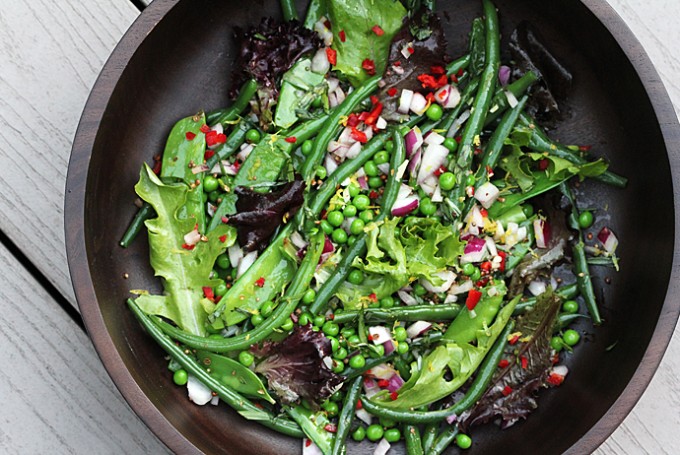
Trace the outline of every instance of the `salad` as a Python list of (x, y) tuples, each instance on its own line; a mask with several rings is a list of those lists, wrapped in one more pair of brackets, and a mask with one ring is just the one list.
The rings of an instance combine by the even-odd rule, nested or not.
[(413, 0), (312, 0), (304, 22), (297, 20), (294, 3), (282, 0), (284, 22), (265, 17), (259, 25), (237, 32), (241, 50), (234, 74), (234, 101), (228, 108), (189, 115), (173, 125), (163, 153), (142, 167), (135, 191), (144, 202), (120, 244), (125, 247), (146, 227), (152, 267), (163, 282), (163, 295), (135, 289), (128, 305), (144, 328), (169, 353), (169, 370), (176, 385), (187, 387), (190, 400), (199, 406), (224, 401), (245, 418), (302, 440), (302, 453), (340, 454), (350, 450), (349, 439), (375, 441), (375, 454), (384, 454), (402, 439), (409, 454), (439, 454), (454, 442), (461, 450), (471, 446), (475, 426), (494, 421), (506, 429), (536, 409), (539, 389), (560, 386), (569, 373), (563, 359), (580, 344), (581, 333), (569, 326), (581, 317), (602, 324), (589, 270), (594, 266), (618, 267), (616, 235), (607, 226), (594, 236), (590, 230), (597, 207), (582, 207), (571, 189), (587, 178), (624, 188), (627, 179), (610, 171), (606, 161), (589, 156), (589, 147), (563, 145), (551, 139), (543, 126), (559, 121), (572, 78), (530, 24), (520, 24), (508, 41), (510, 56), (502, 65), (498, 12), (489, 0), (481, 0), (482, 15), (471, 23), (467, 54), (453, 58), (446, 55), (446, 39), (432, 2)]

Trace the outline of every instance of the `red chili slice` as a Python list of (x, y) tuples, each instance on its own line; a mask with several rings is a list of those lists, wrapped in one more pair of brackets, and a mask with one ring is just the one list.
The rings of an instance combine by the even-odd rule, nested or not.
[(186, 132), (185, 135), (186, 139), (190, 141), (194, 139), (196, 136), (196, 134), (192, 132), (188, 131), (190, 132)]
[(346, 34), (344, 30), (340, 30), (339, 34), (339, 38), (341, 42), (345, 42), (346, 40)]
[(372, 31), (378, 36), (383, 36), (385, 32), (384, 31), (380, 26), (376, 24), (372, 27)]
[(474, 289), (471, 289), (468, 293), (468, 295), (466, 299), (466, 306), (470, 312), (473, 310), (480, 300), (482, 296), (482, 292), (479, 291)]
[(334, 49), (330, 48), (326, 48), (326, 52), (327, 58), (328, 60), (331, 65), (336, 65), (337, 61), (337, 53)]
[(394, 87), (390, 87), (392, 88), (388, 89), (387, 94), (392, 97), (396, 95), (397, 93), (397, 89)]
[(364, 59), (362, 63), (362, 68), (370, 75), (375, 75), (375, 63), (373, 60), (369, 59)]
[(288, 143), (296, 143), (297, 139), (295, 136), (290, 136), (292, 137), (286, 137), (284, 140)]
[(206, 133), (210, 131), (210, 127), (209, 126), (204, 124), (204, 125), (201, 126), (200, 129), (201, 132)]
[(365, 144), (368, 140), (368, 139), (365, 133), (356, 129), (355, 127), (352, 127), (351, 136), (353, 139), (363, 144)]
[(265, 278), (264, 277), (260, 277), (255, 281), (254, 285), (261, 288), (264, 287), (265, 282)]

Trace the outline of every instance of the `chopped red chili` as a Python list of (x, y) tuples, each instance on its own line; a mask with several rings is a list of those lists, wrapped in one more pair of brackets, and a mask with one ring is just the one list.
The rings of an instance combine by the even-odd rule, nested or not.
[(398, 397), (398, 393), (396, 392), (391, 392), (390, 395), (390, 397), (393, 401), (397, 399)]
[(397, 93), (397, 89), (394, 87), (392, 87), (388, 89), (387, 94), (391, 97), (395, 96)]
[(327, 58), (328, 60), (331, 65), (336, 65), (337, 61), (337, 53), (334, 49), (330, 48), (326, 48), (326, 52)]
[(255, 281), (254, 285), (261, 288), (264, 287), (265, 282), (265, 278), (264, 277), (260, 277)]
[(370, 75), (375, 75), (375, 63), (373, 60), (369, 59), (364, 59), (362, 63), (362, 68)]
[(363, 144), (364, 144), (369, 140), (364, 132), (360, 131), (354, 127), (352, 127), (351, 133), (351, 137), (355, 140)]
[(528, 366), (528, 360), (525, 356), (521, 356), (520, 358), (521, 366), (522, 369), (526, 369)]
[(214, 301), (215, 295), (213, 289), (210, 287), (203, 287), (202, 289), (205, 297), (209, 300)]
[(339, 34), (338, 35), (341, 42), (345, 42), (346, 40), (346, 34), (344, 30), (340, 30)]
[(383, 36), (385, 32), (384, 31), (380, 26), (376, 24), (372, 28), (373, 33), (378, 36)]
[(220, 242), (225, 243), (227, 239), (227, 235), (226, 234), (219, 237)]
[(182, 246), (182, 248), (190, 251), (194, 249), (195, 247), (195, 245), (191, 245), (184, 243)]
[(329, 424), (331, 423), (327, 424), (324, 427), (325, 430), (332, 433), (336, 433), (337, 431), (337, 426), (334, 424)]
[(222, 216), (221, 220), (223, 224), (224, 222), (226, 225), (229, 221), (229, 218), (225, 216)]
[(480, 300), (482, 296), (482, 292), (479, 291), (474, 289), (471, 289), (468, 293), (468, 295), (466, 299), (466, 306), (470, 312), (473, 310)]
[(549, 164), (549, 160), (546, 158), (542, 159), (538, 162), (538, 168), (543, 171), (547, 169), (548, 169)]
[(188, 132), (186, 132), (185, 135), (186, 139), (190, 141), (194, 139), (196, 136), (196, 134), (190, 131)]
[(389, 384), (389, 381), (384, 379), (382, 379), (377, 382), (378, 386), (382, 388), (386, 388)]
[(206, 152), (204, 154), (204, 159), (207, 160), (211, 158), (211, 157), (215, 155), (215, 152), (212, 150), (206, 150)]
[(502, 391), (502, 393), (505, 397), (506, 396), (510, 395), (513, 391), (513, 389), (509, 386), (506, 385)]
[(297, 139), (295, 136), (290, 136), (292, 137), (286, 137), (285, 140), (288, 143), (296, 143)]
[(373, 302), (377, 302), (378, 301), (377, 296), (375, 293), (371, 293), (368, 297), (369, 297), (369, 300)]
[(369, 194), (369, 198), (372, 199), (376, 199), (380, 196), (379, 195), (375, 190), (372, 190)]
[(548, 383), (555, 386), (558, 386), (562, 384), (564, 380), (564, 376), (554, 373), (552, 373), (548, 376), (547, 381)]
[(501, 368), (507, 368), (505, 367), (509, 366), (509, 361), (507, 359), (503, 359), (499, 362), (498, 366)]
[(508, 343), (511, 345), (515, 345), (519, 339), (521, 335), (515, 334), (508, 340)]
[(200, 129), (201, 132), (206, 133), (210, 131), (211, 130), (209, 126), (205, 124), (201, 126)]

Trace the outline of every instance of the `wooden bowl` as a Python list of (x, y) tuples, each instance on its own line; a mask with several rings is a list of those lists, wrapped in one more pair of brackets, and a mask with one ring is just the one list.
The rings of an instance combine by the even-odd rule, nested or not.
[[(574, 73), (576, 78), (570, 104), (573, 115), (551, 134), (566, 143), (593, 144), (593, 153), (610, 159), (612, 169), (630, 178), (628, 189), (618, 190), (589, 182), (581, 188), (593, 204), (609, 210), (598, 215), (594, 233), (605, 223), (614, 229), (620, 240), (621, 271), (599, 270), (595, 283), (606, 324), (595, 330), (586, 320), (577, 329), (586, 334), (574, 353), (566, 356), (571, 375), (562, 387), (541, 392), (538, 410), (525, 421), (504, 432), (492, 425), (475, 429), (472, 453), (590, 453), (611, 434), (637, 402), (654, 373), (670, 339), (680, 311), (678, 257), (675, 241), (678, 223), (678, 199), (673, 190), (673, 176), (678, 177), (680, 134), (675, 113), (660, 81), (643, 49), (613, 10), (602, 0), (497, 0), (505, 37), (523, 18), (537, 24), (554, 51)], [(273, 0), (250, 2), (247, 7), (233, 0), (156, 0), (147, 8), (122, 39), (105, 66), (89, 98), (76, 135), (68, 173), (65, 217), (68, 258), (75, 291), (89, 333), (107, 370), (130, 405), (167, 446), (178, 453), (300, 453), (301, 441), (279, 435), (244, 419), (223, 405), (199, 407), (188, 402), (185, 389), (173, 385), (162, 350), (145, 334), (125, 305), (129, 289), (160, 289), (149, 265), (145, 235), (126, 250), (117, 245), (135, 211), (133, 189), (142, 163), (161, 151), (168, 133), (175, 120), (202, 109), (208, 111), (228, 104), (227, 90), (235, 49), (232, 39), (233, 27), (254, 24), (267, 12), (279, 17), (279, 3)], [(451, 55), (461, 55), (472, 18), (482, 13), (479, 0), (441, 0), (437, 7), (448, 12), (445, 22)], [(373, 453), (371, 444), (355, 445), (356, 453)]]

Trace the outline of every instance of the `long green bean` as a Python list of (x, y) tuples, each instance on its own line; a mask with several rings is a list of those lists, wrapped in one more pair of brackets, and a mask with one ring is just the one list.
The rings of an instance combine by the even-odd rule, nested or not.
[(407, 455), (423, 455), (423, 450), (421, 440), (420, 432), (417, 426), (409, 424), (403, 425), (403, 432), (407, 453)]
[(156, 214), (152, 206), (145, 201), (142, 206), (138, 211), (121, 239), (120, 244), (121, 247), (126, 248), (130, 245), (142, 229), (145, 221), (151, 218)]
[(293, 437), (300, 438), (305, 437), (298, 425), (285, 418), (274, 416), (270, 413), (256, 406), (246, 398), (218, 381), (202, 368), (196, 361), (191, 358), (153, 323), (150, 317), (143, 312), (132, 299), (128, 299), (128, 305), (147, 332), (167, 353), (189, 373), (195, 377), (211, 390), (217, 393), (219, 397), (235, 410), (248, 418), (248, 414), (252, 414), (256, 420), (263, 425), (274, 430)]
[(440, 422), (433, 422), (426, 425), (422, 434), (421, 439), (422, 445), (422, 449), (424, 453), (429, 454), (432, 446), (438, 435), (439, 430)]
[[(460, 311), (462, 305), (456, 304), (441, 304), (437, 305), (419, 305), (400, 307), (386, 308), (368, 308), (363, 310), (365, 319), (367, 323), (374, 323), (399, 321), (412, 322), (421, 320), (436, 321), (448, 321), (454, 319)], [(334, 322), (340, 324), (346, 324), (355, 321), (358, 317), (360, 311), (345, 311), (334, 315)]]
[(428, 454), (429, 455), (440, 455), (455, 439), (459, 432), (458, 426), (450, 426), (444, 429), (434, 442)]
[(248, 105), (251, 99), (256, 93), (258, 85), (254, 79), (250, 79), (243, 84), (240, 89), (239, 94), (235, 101), (229, 107), (215, 111), (210, 112), (206, 117), (206, 121), (208, 125), (215, 125), (219, 123), (225, 124), (226, 123), (235, 120)]
[(343, 453), (345, 446), (345, 442), (350, 431), (352, 422), (359, 397), (363, 381), (363, 377), (357, 377), (350, 384), (346, 394), (341, 412), (338, 418), (337, 430), (335, 436), (331, 452), (332, 455), (339, 455)]

